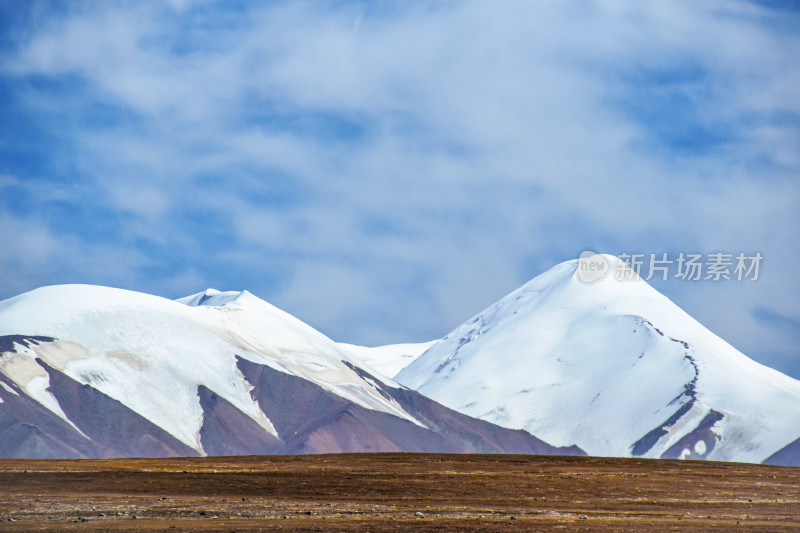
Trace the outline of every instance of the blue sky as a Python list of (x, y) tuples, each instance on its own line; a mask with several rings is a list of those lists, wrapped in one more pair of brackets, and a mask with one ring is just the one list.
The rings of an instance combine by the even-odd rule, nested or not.
[(800, 15), (784, 3), (725, 0), (702, 2), (580, 1), (346, 2), (174, 2), (0, 2), (0, 299), (54, 283), (93, 283), (127, 288), (174, 298), (208, 288), (248, 290), (308, 322), (336, 340), (366, 344), (427, 340), (439, 337), (529, 279), (588, 248), (610, 253), (759, 252), (765, 257), (757, 283), (667, 281), (656, 286), (704, 324), (750, 356), (800, 378), (800, 320), (797, 229), (800, 224)]

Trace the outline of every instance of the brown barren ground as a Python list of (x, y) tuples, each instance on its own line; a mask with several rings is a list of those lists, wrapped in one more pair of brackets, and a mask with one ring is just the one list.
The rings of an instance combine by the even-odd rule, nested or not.
[(554, 531), (663, 531), (800, 530), (800, 468), (710, 462), (507, 455), (343, 454), (337, 455), (97, 460), (0, 460), (0, 529), (7, 531), (55, 530), (194, 531), (395, 531), (399, 530)]

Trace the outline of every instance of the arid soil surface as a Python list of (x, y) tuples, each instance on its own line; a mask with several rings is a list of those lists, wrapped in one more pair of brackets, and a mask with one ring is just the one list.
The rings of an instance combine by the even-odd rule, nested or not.
[(396, 531), (400, 530), (567, 531), (728, 531), (746, 528), (755, 531), (800, 531), (800, 468), (689, 461), (507, 455), (345, 454), (338, 455), (99, 460), (0, 460), (0, 531), (59, 530), (192, 531)]

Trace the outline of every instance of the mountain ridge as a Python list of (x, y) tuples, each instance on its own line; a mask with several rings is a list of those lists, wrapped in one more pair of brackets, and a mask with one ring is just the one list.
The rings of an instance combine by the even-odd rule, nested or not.
[(0, 303), (0, 455), (12, 457), (109, 457), (273, 453), (287, 454), (362, 451), (581, 453), (576, 447), (554, 448), (524, 431), (501, 428), (448, 409), (362, 367), (357, 359), (337, 344), (303, 322), (246, 292), (205, 291), (177, 302), (132, 291), (85, 285), (43, 287)]

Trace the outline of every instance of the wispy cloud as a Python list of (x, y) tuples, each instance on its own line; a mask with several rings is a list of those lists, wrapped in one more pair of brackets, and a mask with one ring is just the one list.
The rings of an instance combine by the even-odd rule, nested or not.
[[(800, 293), (795, 229), (800, 223), (800, 99), (800, 38), (795, 30), (799, 15), (748, 2), (414, 2), (273, 3), (241, 6), (208, 2), (82, 4), (51, 11), (36, 3), (15, 21), (14, 41), (5, 44), (0, 95), (18, 133), (0, 137), (1, 172), (18, 177), (0, 203), (5, 224), (2, 258), (3, 296), (82, 273), (82, 279), (178, 296), (196, 284), (249, 289), (341, 340), (370, 343), (437, 337), (529, 278), (588, 247), (609, 252), (695, 250), (761, 251), (765, 257), (763, 278), (755, 284), (665, 285), (658, 287), (743, 351), (800, 376), (800, 362), (783, 348), (788, 341), (752, 313), (760, 307), (797, 321), (800, 310), (791, 295)], [(64, 261), (51, 267), (29, 249), (37, 241)], [(108, 256), (120, 258), (113, 268), (87, 267), (86, 256), (101, 262)]]

